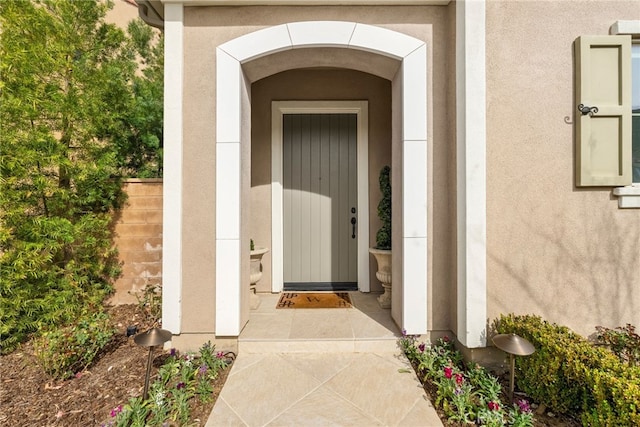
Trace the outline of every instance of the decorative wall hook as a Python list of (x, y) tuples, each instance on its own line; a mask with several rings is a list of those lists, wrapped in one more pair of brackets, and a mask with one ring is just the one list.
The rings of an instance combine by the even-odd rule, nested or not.
[(578, 106), (578, 110), (580, 111), (582, 115), (587, 115), (592, 116), (597, 113), (599, 112), (598, 108), (594, 106), (592, 107), (587, 106), (583, 104), (579, 104)]

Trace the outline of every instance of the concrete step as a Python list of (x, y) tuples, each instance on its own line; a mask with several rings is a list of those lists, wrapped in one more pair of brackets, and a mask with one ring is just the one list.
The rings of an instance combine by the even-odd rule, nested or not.
[(382, 338), (316, 339), (258, 339), (240, 338), (238, 342), (238, 349), (240, 353), (245, 354), (268, 353), (326, 353), (330, 352), (347, 353), (351, 353), (374, 352), (378, 353), (395, 352), (399, 350), (398, 347), (397, 337), (380, 337)]

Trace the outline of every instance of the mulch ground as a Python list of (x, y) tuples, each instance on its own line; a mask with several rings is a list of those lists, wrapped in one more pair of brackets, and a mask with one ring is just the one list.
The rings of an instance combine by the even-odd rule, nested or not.
[[(147, 316), (137, 305), (123, 305), (109, 308), (110, 319), (119, 333), (91, 367), (69, 380), (55, 381), (38, 366), (32, 344), (28, 342), (15, 352), (0, 357), (0, 426), (83, 426), (98, 426), (110, 420), (110, 411), (119, 405), (125, 404), (130, 398), (142, 395), (148, 354), (148, 349), (137, 346), (133, 341), (133, 337), (126, 338), (126, 327), (135, 324), (140, 332), (153, 327)], [(219, 375), (214, 384), (214, 398), (207, 404), (200, 404), (195, 398), (191, 410), (193, 426), (204, 426), (226, 379), (230, 367)], [(558, 415), (550, 416), (546, 410), (535, 415), (535, 427), (580, 426), (579, 422), (569, 417)], [(155, 350), (151, 381), (167, 354), (159, 348)], [(424, 383), (425, 390), (430, 397), (436, 396), (436, 387), (429, 383)], [(447, 422), (442, 410), (437, 410), (445, 426), (457, 426), (461, 424)], [(505, 390), (508, 380), (501, 377)]]
[[(110, 419), (110, 411), (119, 405), (124, 405), (130, 398), (143, 395), (148, 349), (137, 346), (133, 341), (133, 337), (126, 338), (127, 325), (137, 325), (140, 332), (153, 326), (146, 320), (146, 315), (135, 305), (123, 305), (108, 309), (112, 321), (119, 333), (98, 360), (88, 369), (65, 381), (54, 381), (38, 366), (31, 343), (27, 343), (13, 353), (0, 357), (0, 426), (99, 426)], [(194, 401), (191, 412), (194, 426), (205, 424), (229, 372), (229, 368), (219, 375), (214, 385), (214, 400), (204, 405)], [(151, 383), (165, 353), (158, 347), (155, 351)]]

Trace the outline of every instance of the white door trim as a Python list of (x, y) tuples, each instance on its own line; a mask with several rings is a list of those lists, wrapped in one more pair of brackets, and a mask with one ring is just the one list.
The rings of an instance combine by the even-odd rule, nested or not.
[(357, 203), (358, 221), (358, 246), (357, 253), (358, 289), (363, 292), (370, 292), (369, 273), (369, 208), (368, 153), (368, 101), (272, 101), (272, 183), (272, 292), (280, 292), (283, 288), (283, 265), (284, 255), (283, 232), (283, 128), (283, 114), (357, 114), (357, 183), (358, 199)]

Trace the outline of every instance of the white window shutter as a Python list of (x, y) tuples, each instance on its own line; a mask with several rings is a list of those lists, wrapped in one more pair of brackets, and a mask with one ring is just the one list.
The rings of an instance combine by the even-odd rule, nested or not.
[[(576, 75), (576, 120), (576, 186), (619, 186), (630, 185), (632, 181), (631, 138), (631, 36), (616, 35), (614, 36), (580, 36), (575, 43)], [(581, 108), (593, 107), (590, 113), (584, 114), (578, 110)]]

